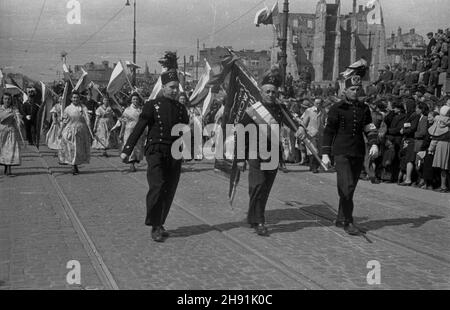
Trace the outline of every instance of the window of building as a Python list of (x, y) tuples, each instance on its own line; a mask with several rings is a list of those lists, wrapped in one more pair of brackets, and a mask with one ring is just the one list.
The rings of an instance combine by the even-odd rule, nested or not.
[(307, 26), (309, 29), (313, 29), (313, 20), (308, 20), (307, 22)]
[(299, 23), (298, 19), (294, 19), (293, 22), (293, 26), (294, 28), (298, 28)]
[(312, 51), (308, 51), (307, 54), (307, 60), (310, 61), (312, 60)]
[(251, 60), (251, 65), (254, 66), (258, 66), (259, 64), (259, 60)]

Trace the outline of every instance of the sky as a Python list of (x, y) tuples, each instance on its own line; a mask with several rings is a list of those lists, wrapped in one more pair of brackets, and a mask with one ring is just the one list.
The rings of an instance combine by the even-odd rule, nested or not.
[[(61, 71), (61, 51), (68, 52), (67, 61), (69, 65), (84, 64), (91, 61), (98, 63), (104, 60), (115, 62), (119, 59), (132, 61), (133, 15), (132, 7), (125, 6), (126, 0), (78, 0), (80, 6), (81, 24), (68, 24), (66, 17), (71, 10), (65, 6), (72, 0), (0, 0), (0, 67), (6, 72), (21, 72), (37, 80), (52, 81), (57, 77), (57, 71)], [(157, 61), (167, 49), (177, 51), (179, 57), (196, 55), (196, 41), (200, 38), (200, 47), (231, 46), (235, 49), (269, 49), (272, 44), (272, 28), (268, 26), (255, 27), (253, 20), (257, 11), (265, 6), (271, 7), (275, 0), (137, 0), (137, 64), (143, 67), (147, 61), (151, 71), (161, 71)], [(387, 37), (400, 26), (406, 33), (412, 28), (416, 28), (416, 32), (424, 36), (427, 32), (449, 27), (450, 0), (380, 0), (383, 8)], [(290, 12), (305, 13), (314, 13), (318, 0), (290, 0)], [(351, 12), (352, 0), (341, 0), (342, 6), (341, 13)], [(358, 4), (365, 5), (368, 0), (358, 0)], [(280, 11), (284, 0), (279, 0)], [(326, 0), (329, 4), (335, 0)]]

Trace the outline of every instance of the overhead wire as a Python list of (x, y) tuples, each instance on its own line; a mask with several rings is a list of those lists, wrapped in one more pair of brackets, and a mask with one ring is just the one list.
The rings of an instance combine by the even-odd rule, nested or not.
[(67, 53), (70, 54), (79, 49), (96, 35), (100, 32), (112, 21), (125, 9), (125, 6), (124, 6), (115, 14), (103, 25), (96, 31), (92, 34), (84, 41), (76, 47), (72, 49)]
[(27, 53), (28, 53), (29, 49), (31, 45), (40, 23), (41, 17), (42, 17), (46, 2), (46, 0), (44, 0), (42, 5), (41, 8), (38, 19), (35, 25), (31, 38), (27, 47), (24, 52)]

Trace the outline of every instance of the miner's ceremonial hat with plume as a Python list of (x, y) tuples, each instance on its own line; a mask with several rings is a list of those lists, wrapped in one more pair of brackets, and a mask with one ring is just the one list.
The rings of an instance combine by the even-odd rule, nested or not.
[(178, 73), (177, 68), (178, 70), (178, 58), (176, 54), (176, 52), (166, 52), (163, 58), (159, 60), (159, 63), (167, 70), (161, 74), (161, 81), (163, 85), (173, 81), (179, 82)]
[(345, 88), (348, 88), (354, 86), (362, 86), (362, 80), (364, 77), (366, 73), (368, 68), (367, 61), (363, 58), (360, 59), (360, 60), (352, 64), (351, 66), (347, 67), (347, 70), (341, 74), (345, 84)]

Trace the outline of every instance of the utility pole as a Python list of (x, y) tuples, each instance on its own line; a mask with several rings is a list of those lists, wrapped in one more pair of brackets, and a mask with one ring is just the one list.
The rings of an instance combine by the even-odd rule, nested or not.
[(281, 43), (281, 63), (282, 83), (282, 87), (286, 86), (285, 85), (286, 74), (287, 62), (287, 34), (289, 18), (289, 2), (290, 1), (286, 0), (284, 1), (283, 10), (282, 34)]
[[(136, 21), (136, 0), (134, 0), (134, 2), (133, 6), (134, 6), (133, 10), (134, 14), (133, 31), (133, 63), (136, 64)], [(132, 86), (136, 86), (136, 68), (137, 67), (133, 66), (132, 73)], [(130, 6), (129, 0), (127, 0), (126, 5), (126, 6)]]
[(196, 81), (198, 81), (198, 75), (199, 59), (199, 39), (197, 39), (197, 56), (196, 71)]
[(185, 90), (186, 78), (186, 57), (184, 54), (184, 68), (183, 81), (183, 85), (182, 85), (184, 90)]

